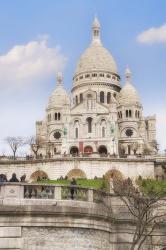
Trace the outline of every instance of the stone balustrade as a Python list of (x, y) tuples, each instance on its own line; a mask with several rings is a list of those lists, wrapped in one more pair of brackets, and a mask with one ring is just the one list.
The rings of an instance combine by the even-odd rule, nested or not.
[(110, 194), (107, 193), (102, 191), (90, 188), (86, 188), (78, 186), (73, 185), (75, 186), (69, 185), (71, 186), (61, 185), (36, 184), (34, 183), (29, 184), (27, 183), (3, 183), (0, 187), (0, 204), (10, 205), (27, 204), (26, 200), (28, 200), (28, 204), (32, 204), (36, 205), (45, 200), (48, 204), (48, 200), (53, 202), (58, 201), (66, 201), (64, 200), (87, 202), (101, 204), (105, 205), (108, 207), (110, 204)]

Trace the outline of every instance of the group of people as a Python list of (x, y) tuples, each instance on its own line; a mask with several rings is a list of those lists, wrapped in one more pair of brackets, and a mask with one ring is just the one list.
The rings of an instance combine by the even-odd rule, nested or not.
[(20, 180), (18, 179), (15, 173), (13, 173), (11, 178), (8, 180), (6, 175), (4, 174), (0, 174), (0, 183), (9, 182), (26, 182), (26, 175), (25, 174), (20, 177)]

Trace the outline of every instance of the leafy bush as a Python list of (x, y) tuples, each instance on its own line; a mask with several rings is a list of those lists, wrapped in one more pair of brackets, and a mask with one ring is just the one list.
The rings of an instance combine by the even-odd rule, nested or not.
[(142, 192), (146, 193), (147, 194), (156, 194), (166, 196), (166, 182), (165, 180), (161, 180), (147, 179), (141, 179), (141, 178), (137, 180), (137, 184), (138, 184)]

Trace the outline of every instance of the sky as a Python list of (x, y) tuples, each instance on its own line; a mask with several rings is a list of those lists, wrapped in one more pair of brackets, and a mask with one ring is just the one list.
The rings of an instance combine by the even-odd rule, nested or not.
[(124, 83), (124, 71), (128, 64), (132, 72), (132, 81), (138, 92), (142, 102), (145, 116), (156, 114), (157, 124), (157, 140), (160, 146), (162, 152), (166, 147), (166, 17), (165, 13), (166, 5), (166, 1), (162, 0), (134, 0), (55, 0), (30, 0), (26, 1), (18, 0), (1, 0), (0, 3), (0, 115), (0, 155), (8, 153), (9, 149), (4, 142), (5, 136), (21, 136), (28, 137), (35, 134), (35, 121), (44, 119), (48, 98), (56, 85), (55, 75), (57, 71), (62, 71), (64, 76), (64, 85), (68, 92), (72, 86), (72, 79), (76, 65), (82, 52), (88, 47), (91, 41), (91, 27), (94, 17), (97, 16), (101, 25), (101, 35), (104, 46), (111, 52), (118, 66), (119, 73), (122, 79), (121, 83), (122, 87)]

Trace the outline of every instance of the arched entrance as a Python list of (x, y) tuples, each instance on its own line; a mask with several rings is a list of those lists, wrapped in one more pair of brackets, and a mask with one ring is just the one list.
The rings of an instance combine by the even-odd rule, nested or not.
[(98, 152), (101, 156), (102, 155), (107, 155), (107, 147), (103, 145), (101, 145), (100, 147), (99, 145)]
[(123, 179), (123, 175), (122, 174), (119, 170), (113, 169), (111, 171), (110, 169), (107, 173), (106, 171), (105, 178), (109, 180), (112, 179), (117, 179), (122, 180)]
[(86, 174), (80, 169), (73, 169), (69, 171), (67, 175), (69, 179), (76, 178), (86, 178)]
[(37, 170), (39, 171), (35, 171), (35, 172), (31, 174), (30, 179), (34, 181), (40, 180), (44, 180), (49, 179), (47, 173), (43, 172), (45, 171)]
[(87, 154), (92, 154), (93, 152), (93, 148), (91, 146), (88, 146), (84, 147), (84, 153)]
[(71, 154), (74, 156), (78, 155), (79, 151), (78, 147), (74, 146), (72, 148), (71, 146), (70, 153)]

